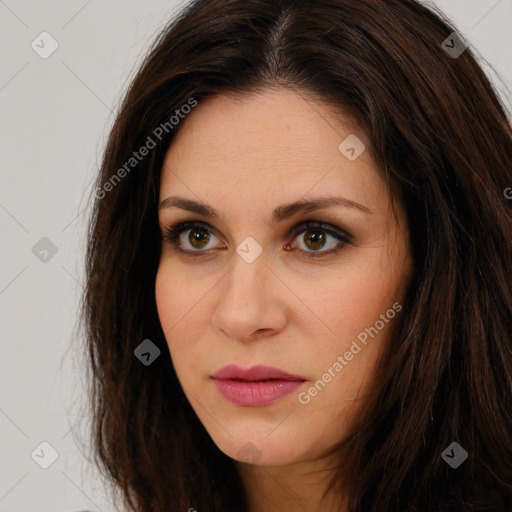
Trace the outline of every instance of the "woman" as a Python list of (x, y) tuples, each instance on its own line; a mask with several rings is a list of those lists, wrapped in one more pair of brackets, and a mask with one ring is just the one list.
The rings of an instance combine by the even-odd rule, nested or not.
[(196, 0), (161, 33), (130, 86), (109, 137), (97, 183), (87, 258), (87, 284), (83, 308), (89, 354), (94, 447), (97, 461), (128, 508), (139, 511), (433, 511), (512, 511), (512, 204), (505, 191), (512, 186), (512, 131), (506, 110), (464, 40), (441, 14), (412, 0), (330, 0), (319, 2), (288, 0)]

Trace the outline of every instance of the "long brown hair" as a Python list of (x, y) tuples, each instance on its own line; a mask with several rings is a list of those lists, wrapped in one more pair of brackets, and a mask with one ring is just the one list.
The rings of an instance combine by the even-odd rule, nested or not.
[[(127, 91), (108, 139), (96, 185), (86, 260), (86, 287), (82, 305), (90, 384), (91, 444), (98, 465), (112, 482), (115, 496), (136, 512), (162, 511), (239, 512), (248, 509), (245, 492), (234, 461), (218, 450), (189, 405), (174, 371), (156, 310), (154, 286), (161, 245), (157, 211), (162, 160), (180, 124), (168, 121), (176, 111), (214, 94), (251, 92), (278, 85), (323, 99), (354, 118), (369, 142), (371, 157), (406, 209), (415, 270), (391, 344), (379, 368), (375, 388), (348, 438), (340, 444), (340, 465), (330, 487), (335, 490), (341, 484), (350, 490), (350, 512), (405, 511), (512, 511), (512, 202), (504, 191), (512, 187), (512, 132), (508, 110), (481, 68), (471, 46), (456, 57), (442, 44), (457, 28), (438, 11), (412, 0), (195, 0), (168, 24), (154, 43)], [(162, 352), (149, 367), (134, 357), (135, 347), (149, 338)], [(455, 470), (442, 459), (443, 450), (456, 441), (468, 454), (468, 459)], [(133, 152), (150, 146), (146, 156), (132, 162)], [(454, 48), (461, 41), (448, 38)]]

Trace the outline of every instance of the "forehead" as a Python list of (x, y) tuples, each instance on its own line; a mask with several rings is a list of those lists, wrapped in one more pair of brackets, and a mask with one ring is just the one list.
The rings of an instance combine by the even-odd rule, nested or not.
[(347, 135), (356, 133), (361, 140), (363, 136), (355, 123), (331, 106), (303, 94), (284, 89), (270, 89), (247, 95), (221, 95), (204, 99), (185, 119), (180, 126), (177, 135), (170, 148), (181, 147), (193, 148), (194, 152), (188, 151), (187, 156), (207, 153), (214, 158), (239, 158), (257, 161), (273, 156), (295, 159), (313, 157), (317, 158), (319, 151), (331, 146), (331, 154), (338, 156), (337, 146)]
[(222, 95), (201, 100), (198, 105), (183, 121), (165, 157), (161, 178), (161, 199), (171, 190), (177, 193), (207, 197), (214, 195), (219, 199), (234, 199), (233, 193), (242, 200), (253, 200), (256, 196), (275, 197), (292, 201), (304, 196), (310, 190), (316, 194), (343, 192), (354, 195), (354, 200), (376, 203), (375, 194), (382, 194), (382, 183), (368, 152), (364, 151), (355, 161), (351, 161), (340, 151), (339, 146), (348, 136), (355, 136), (367, 146), (367, 142), (356, 123), (332, 106), (304, 94), (284, 89), (273, 89), (242, 96)]

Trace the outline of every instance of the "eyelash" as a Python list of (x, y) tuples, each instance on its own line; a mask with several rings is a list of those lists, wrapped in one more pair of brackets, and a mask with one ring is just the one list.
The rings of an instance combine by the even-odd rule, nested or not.
[[(317, 258), (335, 254), (347, 245), (351, 245), (351, 236), (323, 223), (310, 221), (311, 222), (304, 222), (294, 227), (287, 236), (293, 235), (293, 240), (300, 234), (312, 228), (326, 233), (340, 241), (337, 246), (327, 251), (320, 251), (312, 252), (299, 249), (299, 253), (301, 257)], [(183, 249), (179, 241), (179, 236), (186, 230), (204, 230), (214, 235), (214, 233), (207, 224), (202, 222), (194, 221), (179, 223), (164, 229), (162, 239), (172, 243), (176, 251), (184, 255), (192, 257), (202, 257), (207, 255), (215, 249), (205, 251), (199, 250), (194, 251)]]

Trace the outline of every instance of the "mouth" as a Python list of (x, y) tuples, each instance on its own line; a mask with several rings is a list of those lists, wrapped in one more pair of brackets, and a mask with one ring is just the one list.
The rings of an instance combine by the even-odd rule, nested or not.
[(303, 377), (272, 367), (259, 365), (246, 369), (233, 365), (229, 365), (222, 368), (211, 376), (220, 394), (228, 401), (236, 405), (250, 407), (262, 407), (275, 402), (299, 388), (307, 380)]

